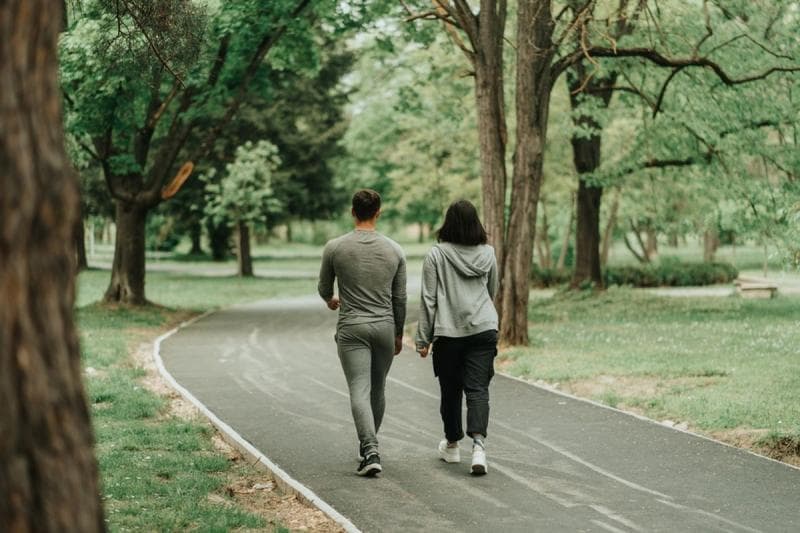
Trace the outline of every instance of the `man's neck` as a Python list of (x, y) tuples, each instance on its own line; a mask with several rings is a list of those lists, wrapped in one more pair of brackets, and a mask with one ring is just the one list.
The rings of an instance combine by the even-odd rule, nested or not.
[(362, 231), (376, 231), (376, 220), (370, 220), (366, 221), (355, 221), (355, 229)]

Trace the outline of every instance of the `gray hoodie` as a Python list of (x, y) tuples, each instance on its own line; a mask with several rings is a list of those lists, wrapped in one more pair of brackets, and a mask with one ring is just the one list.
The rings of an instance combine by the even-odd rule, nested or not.
[(423, 265), (421, 299), (421, 310), (416, 340), (417, 349), (427, 346), (438, 337), (463, 337), (498, 328), (498, 316), (493, 301), (497, 288), (497, 265), (493, 247), (488, 245), (466, 246), (444, 242), (435, 244), (426, 257)]

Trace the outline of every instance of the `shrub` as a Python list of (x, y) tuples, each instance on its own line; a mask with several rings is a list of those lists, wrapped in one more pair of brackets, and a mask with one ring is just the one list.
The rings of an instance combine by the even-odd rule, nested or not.
[[(608, 267), (604, 273), (604, 279), (606, 286), (614, 285), (640, 287), (672, 287), (701, 286), (726, 283), (730, 283), (738, 277), (738, 271), (734, 266), (728, 263), (682, 263), (674, 259), (667, 258), (656, 264)], [(533, 286), (541, 288), (557, 286), (569, 283), (572, 275), (571, 270), (559, 271), (552, 269), (543, 269), (535, 264), (532, 269), (531, 281)]]

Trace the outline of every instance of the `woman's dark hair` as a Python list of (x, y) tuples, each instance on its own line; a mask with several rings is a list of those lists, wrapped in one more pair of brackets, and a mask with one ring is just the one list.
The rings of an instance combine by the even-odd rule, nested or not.
[(378, 212), (381, 206), (381, 198), (378, 192), (370, 189), (363, 189), (356, 192), (352, 198), (352, 208), (354, 216), (360, 221), (366, 221), (372, 219)]
[(446, 213), (444, 222), (437, 234), (437, 238), (439, 242), (451, 242), (449, 243), (473, 246), (487, 243), (487, 234), (478, 216), (477, 210), (473, 204), (466, 200), (458, 200), (450, 205)]

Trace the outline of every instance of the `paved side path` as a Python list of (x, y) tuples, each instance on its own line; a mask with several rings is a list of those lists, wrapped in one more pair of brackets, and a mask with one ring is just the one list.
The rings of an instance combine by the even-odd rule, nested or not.
[(463, 464), (450, 466), (438, 460), (434, 451), (442, 433), (438, 412), (438, 389), (429, 364), (408, 349), (398, 356), (390, 373), (386, 422), (380, 433), (384, 473), (374, 480), (355, 476), (357, 445), (343, 377), (333, 342), (335, 318), (317, 297), (246, 304), (211, 315), (178, 332), (162, 344), (162, 358), (176, 379), (268, 457), (367, 532), (406, 531), (571, 531), (667, 531), (800, 532), (800, 470), (585, 402), (575, 400), (504, 377), (496, 377), (492, 385), (492, 412), (488, 437), (489, 475), (479, 478), (470, 477), (466, 441), (462, 447)]

